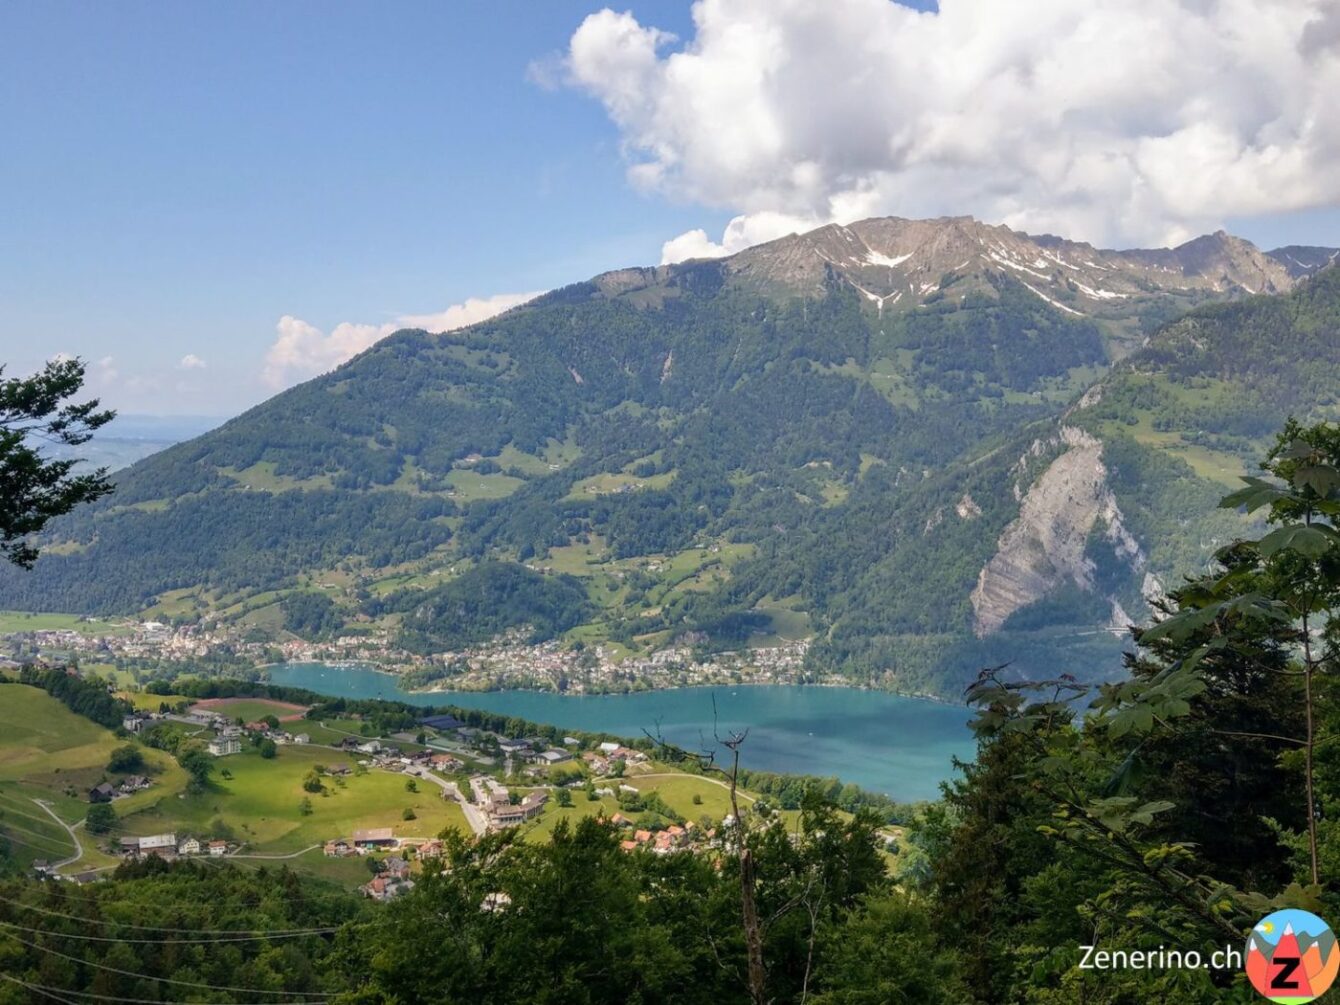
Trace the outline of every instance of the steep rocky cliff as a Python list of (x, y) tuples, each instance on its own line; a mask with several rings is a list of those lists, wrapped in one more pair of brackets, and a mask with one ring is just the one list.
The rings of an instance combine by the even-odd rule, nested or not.
[[(1016, 481), (1015, 496), (1022, 494), (1019, 515), (999, 537), (997, 552), (981, 571), (971, 598), (974, 612), (974, 631), (979, 638), (997, 632), (1011, 615), (1067, 585), (1090, 593), (1095, 590), (1093, 560), (1087, 555), (1091, 533), (1100, 525), (1104, 542), (1119, 559), (1137, 571), (1146, 563), (1144, 552), (1126, 528), (1102, 458), (1103, 442), (1073, 426), (1062, 426), (1054, 445), (1038, 440), (1020, 463), (1052, 446), (1065, 447), (1025, 492)], [(1119, 607), (1113, 597), (1114, 618)]]

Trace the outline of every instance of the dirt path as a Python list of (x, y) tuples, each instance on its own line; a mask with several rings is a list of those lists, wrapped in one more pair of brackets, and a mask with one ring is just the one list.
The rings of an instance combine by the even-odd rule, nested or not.
[(81, 859), (84, 854), (84, 850), (78, 837), (73, 828), (82, 824), (82, 819), (73, 826), (67, 824), (50, 808), (49, 804), (42, 800), (33, 797), (33, 802), (37, 805), (68, 833), (75, 846), (76, 851), (74, 855), (51, 865), (52, 871), (56, 871)]
[[(653, 773), (629, 775), (619, 779), (605, 779), (631, 783), (642, 779), (663, 778), (677, 778), (692, 777), (715, 785), (729, 791), (729, 784), (721, 780), (704, 775), (687, 775), (680, 773), (663, 772), (661, 773)], [(737, 789), (737, 798), (751, 803), (756, 801), (756, 797), (746, 792), (742, 789)]]
[(298, 851), (286, 854), (263, 854), (259, 853), (247, 854), (235, 853), (225, 857), (232, 859), (280, 860), (294, 859), (324, 846), (320, 844), (314, 844)]

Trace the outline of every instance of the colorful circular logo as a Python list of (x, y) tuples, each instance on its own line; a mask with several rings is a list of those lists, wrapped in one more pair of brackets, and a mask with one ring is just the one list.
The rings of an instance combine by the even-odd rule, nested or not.
[(1245, 970), (1252, 985), (1259, 993), (1272, 1002), (1290, 1005), (1312, 1002), (1331, 987), (1340, 969), (1340, 954), (1337, 950), (1335, 936), (1328, 924), (1316, 915), (1297, 909), (1286, 909), (1271, 914), (1257, 924), (1248, 938), (1245, 956)]

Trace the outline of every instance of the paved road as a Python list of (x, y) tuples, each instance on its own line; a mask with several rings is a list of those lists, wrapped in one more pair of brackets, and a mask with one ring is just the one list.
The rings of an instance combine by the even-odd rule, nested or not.
[[(82, 858), (84, 853), (81, 843), (72, 826), (68, 825), (54, 813), (47, 802), (33, 797), (33, 802), (37, 805), (68, 833), (75, 846), (76, 851), (74, 855), (51, 865), (52, 872), (54, 872)], [(74, 826), (78, 826), (83, 823), (82, 819)]]
[(433, 782), (442, 788), (445, 796), (456, 801), (461, 807), (469, 825), (476, 835), (481, 836), (487, 832), (487, 821), (476, 806), (464, 798), (456, 782), (443, 779), (423, 767), (409, 767), (404, 773)]
[(478, 837), (484, 835), (488, 829), (488, 824), (483, 814), (478, 807), (464, 798), (456, 783), (449, 781), (448, 785), (472, 829)]

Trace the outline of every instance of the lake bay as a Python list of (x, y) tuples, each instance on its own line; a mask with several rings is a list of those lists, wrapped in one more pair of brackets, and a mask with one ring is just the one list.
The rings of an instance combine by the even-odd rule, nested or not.
[(903, 801), (936, 798), (940, 782), (954, 775), (953, 758), (969, 759), (976, 752), (965, 707), (853, 688), (757, 685), (683, 688), (622, 695), (572, 696), (526, 691), (407, 693), (394, 676), (368, 668), (299, 663), (270, 667), (271, 682), (331, 696), (396, 700), (425, 706), (448, 705), (482, 709), (574, 730), (605, 732), (636, 739), (648, 731), (691, 751), (713, 747), (714, 704), (718, 732), (749, 728), (741, 763), (752, 769), (840, 778)]

